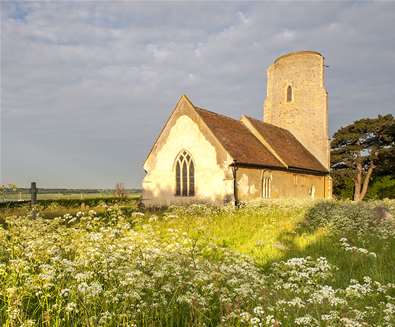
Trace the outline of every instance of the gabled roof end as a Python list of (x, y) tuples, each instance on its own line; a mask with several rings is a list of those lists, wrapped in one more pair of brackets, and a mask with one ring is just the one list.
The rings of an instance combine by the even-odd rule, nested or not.
[(190, 105), (194, 107), (193, 103), (192, 102), (186, 94), (183, 94), (180, 98), (180, 100), (178, 101), (185, 100), (186, 100)]

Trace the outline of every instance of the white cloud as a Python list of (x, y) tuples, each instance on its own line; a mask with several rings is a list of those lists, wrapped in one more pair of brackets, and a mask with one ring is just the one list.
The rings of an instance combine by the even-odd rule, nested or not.
[(240, 19), (244, 24), (248, 24), (250, 20), (248, 18), (243, 12), (240, 11), (237, 13)]
[[(392, 87), (395, 68), (394, 4), (389, 2), (375, 3), (270, 3), (200, 3), (72, 2), (2, 2), (1, 66), (2, 88), (2, 177), (22, 185), (37, 177), (41, 183), (50, 186), (112, 186), (118, 180), (137, 187), (143, 174), (142, 163), (151, 144), (180, 95), (186, 93), (198, 105), (236, 117), (243, 113), (258, 117), (262, 116), (261, 107), (265, 94), (266, 68), (277, 56), (290, 51), (309, 49), (320, 51), (324, 54), (330, 67), (327, 71), (327, 85), (329, 89), (331, 132), (342, 124), (358, 118), (384, 112), (393, 112)], [(48, 165), (58, 167), (49, 173)], [(28, 153), (30, 162), (25, 161)]]

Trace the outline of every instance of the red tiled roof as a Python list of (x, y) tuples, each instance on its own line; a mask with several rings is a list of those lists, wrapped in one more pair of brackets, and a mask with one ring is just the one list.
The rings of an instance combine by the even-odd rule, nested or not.
[(236, 160), (240, 163), (262, 165), (276, 167), (286, 167), (255, 137), (244, 124), (237, 120), (198, 107), (194, 107), (196, 111), (228, 153)]
[(302, 145), (290, 131), (249, 117), (246, 117), (257, 131), (270, 145), (277, 154), (289, 167), (312, 170), (323, 172), (329, 172), (326, 168)]
[(228, 153), (236, 160), (240, 163), (285, 168), (282, 161), (290, 168), (304, 169), (327, 173), (328, 171), (296, 138), (292, 133), (285, 129), (248, 117), (247, 118), (255, 129), (272, 148), (277, 156), (281, 158), (282, 162), (276, 158), (272, 151), (267, 148), (241, 121), (194, 106), (196, 111)]

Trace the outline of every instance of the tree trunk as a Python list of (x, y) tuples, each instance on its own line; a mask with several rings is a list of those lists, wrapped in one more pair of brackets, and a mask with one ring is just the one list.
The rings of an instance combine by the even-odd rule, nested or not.
[(354, 201), (359, 201), (360, 199), (361, 192), (362, 178), (362, 164), (359, 162), (357, 162), (356, 167), (356, 175), (354, 179)]
[(370, 179), (373, 171), (375, 167), (373, 164), (374, 163), (371, 163), (368, 169), (367, 173), (363, 182), (362, 190), (360, 195), (359, 200), (363, 200), (367, 192)]

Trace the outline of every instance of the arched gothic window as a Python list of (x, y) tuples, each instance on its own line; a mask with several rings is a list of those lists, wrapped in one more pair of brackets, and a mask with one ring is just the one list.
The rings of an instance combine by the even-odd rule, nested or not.
[(288, 84), (287, 91), (287, 102), (291, 102), (293, 99), (293, 91), (291, 86), (289, 85)]
[(176, 157), (176, 191), (175, 196), (194, 196), (195, 194), (194, 166), (194, 164), (191, 155), (185, 151), (183, 151)]
[(265, 198), (271, 198), (271, 183), (272, 179), (271, 176), (269, 177), (263, 177), (262, 182), (262, 197)]

